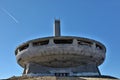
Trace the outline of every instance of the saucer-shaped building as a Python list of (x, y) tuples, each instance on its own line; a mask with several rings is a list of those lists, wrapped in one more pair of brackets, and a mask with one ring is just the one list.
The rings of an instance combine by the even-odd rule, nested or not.
[(55, 30), (55, 36), (49, 37), (40, 38), (28, 41), (20, 45), (16, 48), (15, 53), (17, 60), (18, 64), (24, 68), (23, 75), (30, 75), (49, 76), (99, 76), (101, 75), (99, 70), (98, 67), (98, 66), (102, 64), (105, 58), (106, 49), (104, 45), (101, 43), (97, 41), (91, 39), (79, 37), (71, 36), (61, 36), (60, 33), (60, 20), (55, 20), (54, 26)]

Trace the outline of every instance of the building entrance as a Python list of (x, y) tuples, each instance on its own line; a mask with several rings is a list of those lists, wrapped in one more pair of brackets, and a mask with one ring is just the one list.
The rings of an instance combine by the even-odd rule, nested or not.
[(55, 73), (55, 76), (60, 77), (70, 76), (69, 75), (69, 73)]

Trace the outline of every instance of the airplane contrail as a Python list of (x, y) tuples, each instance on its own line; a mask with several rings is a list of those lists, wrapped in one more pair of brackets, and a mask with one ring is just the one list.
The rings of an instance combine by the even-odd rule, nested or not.
[(6, 9), (2, 8), (1, 9), (10, 17), (17, 23), (18, 23), (18, 20), (9, 13)]

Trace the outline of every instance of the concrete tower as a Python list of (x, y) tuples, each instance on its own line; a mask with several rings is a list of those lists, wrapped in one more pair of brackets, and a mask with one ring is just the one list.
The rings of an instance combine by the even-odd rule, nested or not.
[(54, 27), (55, 36), (50, 37), (46, 37), (32, 40), (26, 42), (22, 44), (16, 48), (15, 53), (17, 60), (18, 64), (24, 68), (23, 75), (30, 75), (28, 74), (43, 76), (47, 76), (45, 75), (52, 76), (99, 76), (101, 75), (99, 71), (98, 66), (102, 64), (105, 58), (106, 49), (104, 45), (101, 43), (97, 41), (91, 39), (79, 37), (71, 36), (61, 36), (60, 31), (60, 20), (55, 20)]

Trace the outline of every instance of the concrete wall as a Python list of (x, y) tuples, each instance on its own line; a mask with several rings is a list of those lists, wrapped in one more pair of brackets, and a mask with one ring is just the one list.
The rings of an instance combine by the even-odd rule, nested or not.
[(66, 76), (89, 76), (100, 75), (98, 68), (97, 69), (96, 65), (92, 64), (86, 65), (82, 65), (77, 67), (63, 68), (57, 68), (45, 67), (38, 64), (32, 63), (28, 63), (26, 68), (24, 69), (26, 69), (25, 72), (27, 72), (23, 74), (29, 75), (30, 74), (42, 76), (47, 76), (45, 75), (50, 76), (55, 76), (56, 72), (58, 74), (60, 74), (60, 76), (65, 76), (64, 72), (65, 73), (69, 74)]

